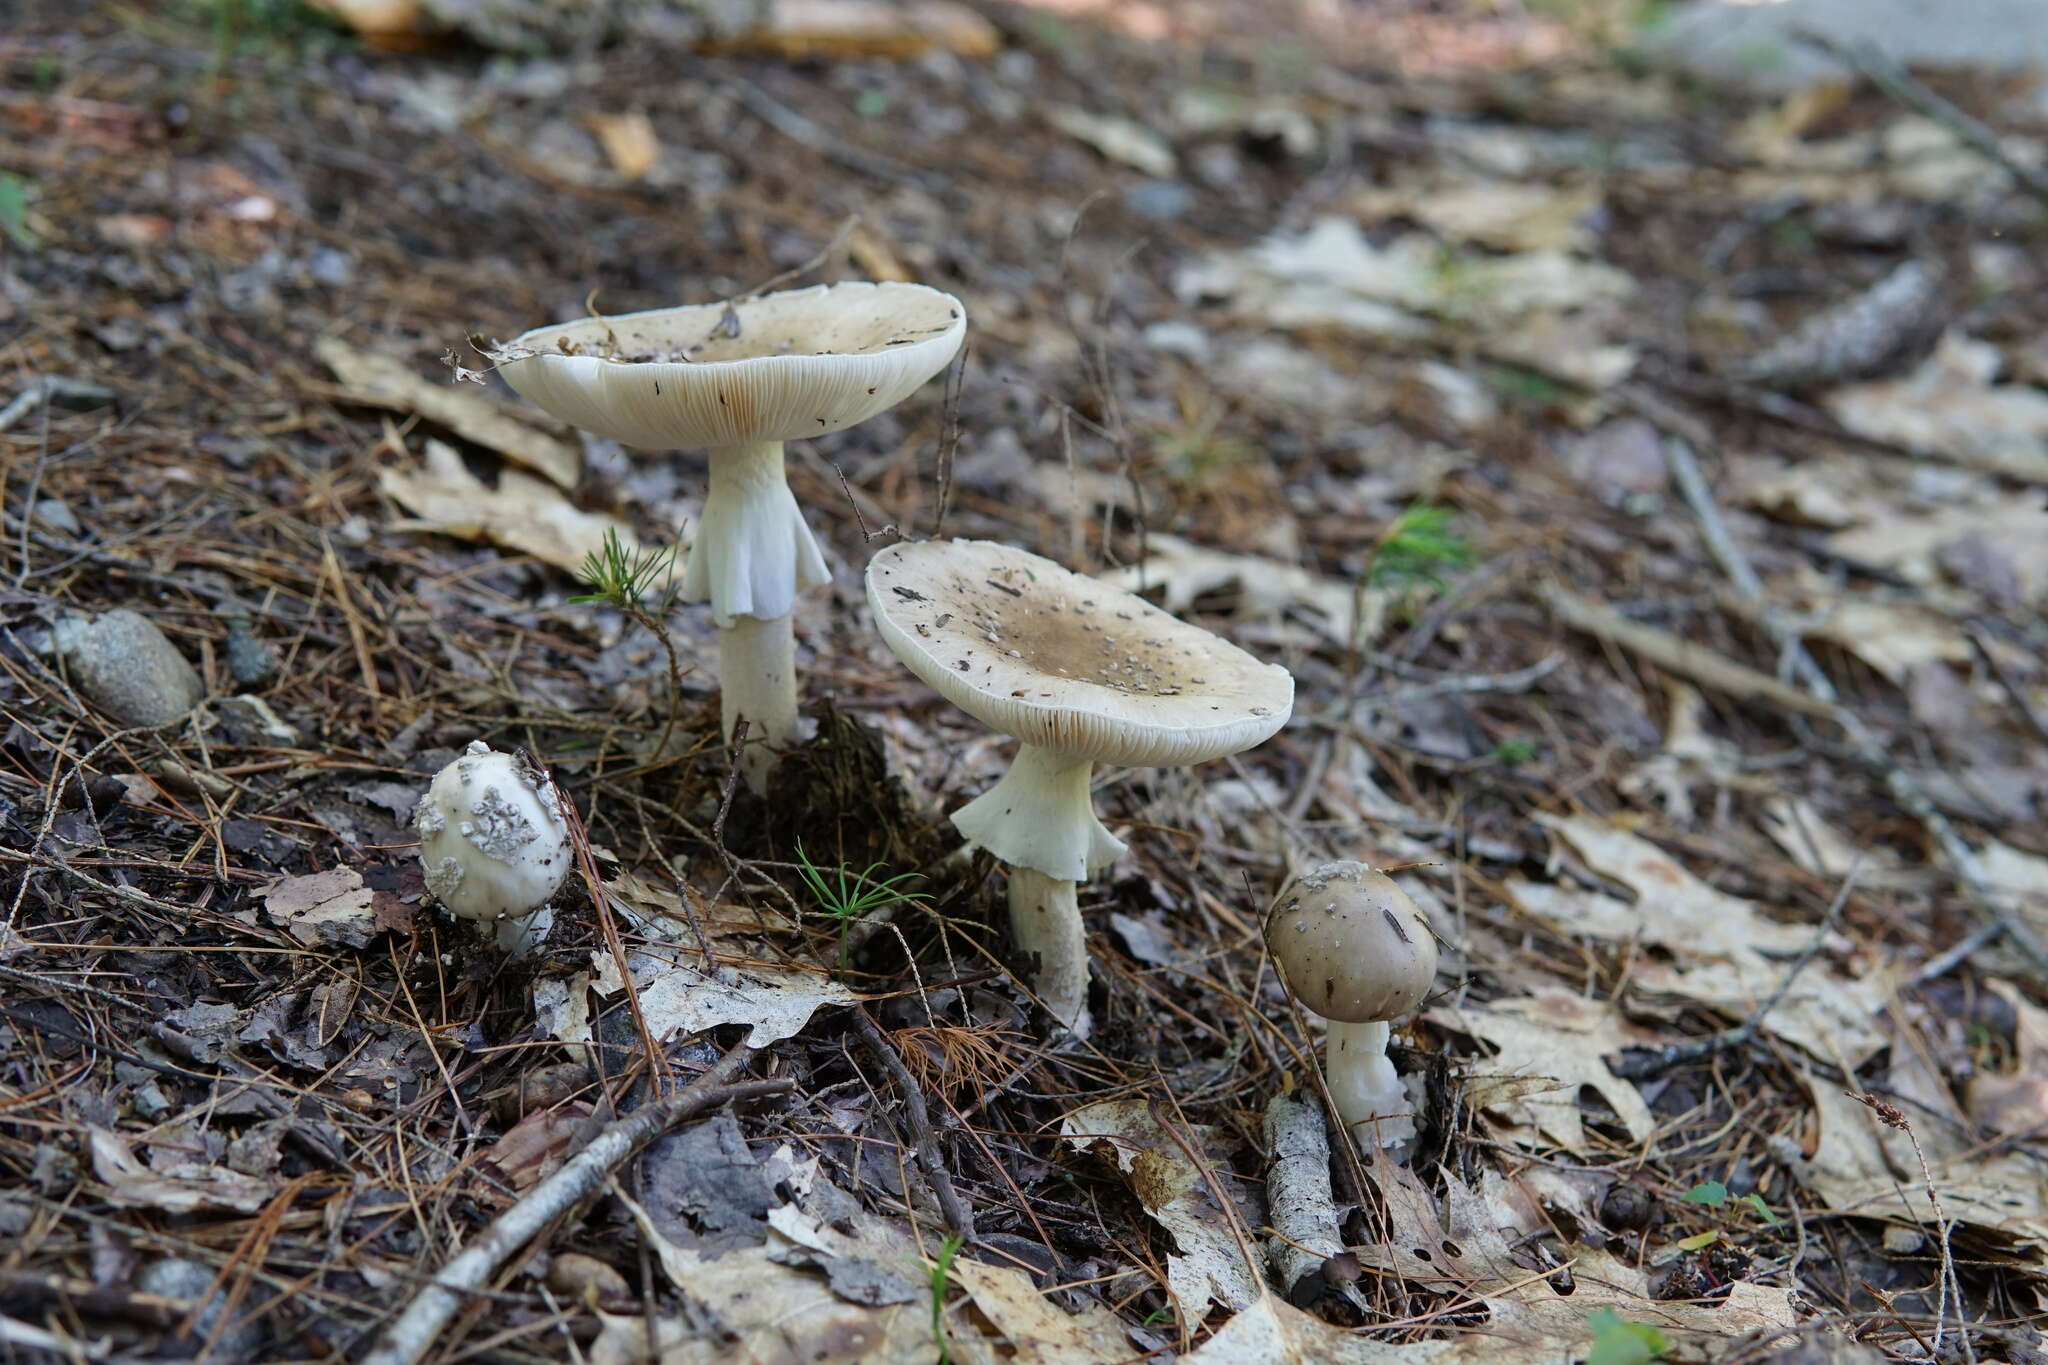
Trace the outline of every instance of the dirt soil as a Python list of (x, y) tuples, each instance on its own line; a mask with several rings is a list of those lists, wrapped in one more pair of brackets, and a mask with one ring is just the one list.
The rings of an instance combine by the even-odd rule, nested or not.
[[(435, 1274), (612, 1121), (643, 1113), (744, 1043), (726, 1088), (521, 1245), (408, 1360), (2040, 1360), (2048, 1244), (2048, 218), (2023, 178), (2048, 152), (2016, 83), (1909, 75), (1937, 117), (1862, 79), (1753, 107), (1665, 81), (1632, 61), (1622, 5), (975, 3), (980, 28), (869, 40), (548, 29), (443, 28), (395, 50), (275, 0), (28, 6), (0, 47), (0, 1359), (361, 1359)], [(591, 601), (575, 570), (608, 532), (653, 549), (696, 525), (705, 464), (578, 435), (513, 397), (478, 348), (541, 324), (840, 279), (912, 279), (956, 294), (971, 320), (962, 362), (891, 413), (789, 450), (789, 480), (835, 574), (797, 608), (800, 681), (816, 733), (760, 800), (729, 779), (709, 613), (662, 599)], [(943, 535), (1004, 540), (1131, 588), (1294, 674), (1293, 718), (1270, 742), (1198, 769), (1101, 769), (1094, 802), (1130, 851), (1083, 888), (1095, 1033), (1063, 1040), (1008, 952), (1003, 872), (944, 818), (1002, 774), (1013, 746), (938, 698), (887, 654), (868, 617), (860, 572), (876, 547)], [(1393, 869), (1442, 943), (1436, 992), (1394, 1034), (1419, 1131), (1393, 1158), (1336, 1131), (1319, 1273), (1289, 1285), (1268, 1273), (1278, 1191), (1268, 1102), (1320, 1092), (1318, 1032), (1271, 970), (1259, 924), (1291, 874), (1343, 857)], [(409, 819), (429, 779), (475, 740), (547, 764), (585, 831), (542, 948), (516, 960), (426, 897)], [(98, 657), (79, 623), (120, 607), (154, 625), (197, 681), (149, 643)], [(1995, 127), (2016, 174), (1961, 139), (1951, 99)]]

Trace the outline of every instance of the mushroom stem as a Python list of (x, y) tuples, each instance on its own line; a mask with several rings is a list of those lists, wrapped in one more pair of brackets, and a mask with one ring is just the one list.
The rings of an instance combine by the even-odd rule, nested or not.
[(769, 776), (780, 750), (793, 745), (800, 736), (794, 665), (793, 616), (784, 614), (768, 620), (741, 614), (719, 628), (722, 733), (729, 746), (740, 718), (748, 722), (745, 750), (738, 761), (749, 790), (765, 795)]
[(1012, 934), (1019, 957), (1036, 960), (1031, 986), (1046, 1009), (1078, 1039), (1087, 1039), (1092, 1025), (1087, 1006), (1089, 967), (1083, 924), (1078, 910), (1076, 881), (1050, 877), (1029, 867), (1013, 866), (1009, 868), (1009, 896)]
[(830, 581), (823, 558), (786, 482), (782, 442), (749, 442), (709, 450), (709, 486), (698, 531), (689, 548), (683, 572), (682, 599), (689, 602), (709, 601), (717, 624), (726, 627), (741, 614), (769, 620), (789, 615), (798, 592)]
[(1330, 1021), (1326, 1038), (1325, 1077), (1336, 1112), (1363, 1147), (1395, 1147), (1415, 1136), (1411, 1102), (1386, 1049), (1391, 1030), (1387, 1022), (1346, 1023)]
[(953, 814), (952, 823), (971, 844), (984, 848), (1006, 864), (1078, 883), (1112, 864), (1125, 848), (1094, 815), (1090, 787), (1093, 762), (1027, 743), (1021, 745), (1009, 770), (994, 786)]

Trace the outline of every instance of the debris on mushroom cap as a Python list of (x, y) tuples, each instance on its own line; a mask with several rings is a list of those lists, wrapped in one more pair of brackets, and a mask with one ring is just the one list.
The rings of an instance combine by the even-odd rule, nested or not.
[(1304, 1007), (1325, 1018), (1347, 1023), (1387, 1021), (1413, 1010), (1429, 992), (1437, 966), (1437, 945), (1418, 906), (1387, 875), (1354, 860), (1327, 863), (1297, 877), (1277, 898), (1266, 920), (1265, 936), (1283, 978)]
[(642, 449), (700, 448), (814, 437), (860, 423), (902, 401), (950, 363), (966, 335), (965, 307), (952, 295), (915, 284), (850, 282), (764, 295), (748, 300), (582, 319), (532, 330), (503, 349), (499, 372), (518, 393), (563, 421)]
[(866, 575), (868, 599), (886, 643), (905, 665), (964, 711), (1029, 744), (1078, 758), (1142, 766), (1193, 764), (1249, 748), (1276, 733), (1291, 713), (1294, 680), (1283, 668), (1261, 662), (1235, 646), (1134, 596), (1019, 549), (981, 540), (893, 545), (875, 556)]
[(547, 774), (524, 755), (498, 754), (479, 740), (438, 773), (417, 808), (414, 819), (427, 888), (451, 913), (470, 919), (524, 918), (542, 906), (560, 888), (572, 861), (560, 794)]

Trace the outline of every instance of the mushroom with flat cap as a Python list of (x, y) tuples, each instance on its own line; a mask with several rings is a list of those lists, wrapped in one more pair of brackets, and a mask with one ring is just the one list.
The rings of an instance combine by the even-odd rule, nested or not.
[(1282, 891), (1268, 914), (1264, 934), (1281, 976), (1304, 1008), (1328, 1020), (1324, 1077), (1339, 1118), (1365, 1145), (1393, 1147), (1414, 1138), (1412, 1103), (1386, 1051), (1392, 1019), (1416, 1009), (1433, 984), (1438, 958), (1435, 941), (1416, 903), (1385, 874), (1357, 861), (1336, 861), (1301, 874)]
[(515, 390), (559, 419), (640, 449), (705, 448), (711, 474), (701, 522), (683, 571), (683, 600), (709, 602), (719, 629), (723, 732), (729, 742), (743, 714), (751, 743), (742, 765), (750, 787), (762, 792), (777, 750), (796, 740), (798, 724), (791, 614), (797, 592), (830, 581), (823, 558), (785, 480), (783, 442), (850, 428), (901, 402), (950, 364), (965, 337), (965, 309), (952, 295), (914, 284), (849, 282), (713, 304), (579, 320), (526, 332), (503, 350), (497, 369)]
[(875, 555), (866, 573), (867, 597), (884, 641), (904, 664), (962, 710), (1022, 742), (1006, 776), (951, 817), (968, 842), (1008, 864), (1012, 933), (1022, 956), (1038, 959), (1034, 987), (1049, 1011), (1079, 1038), (1088, 1034), (1087, 961), (1075, 885), (1109, 866), (1125, 849), (1093, 813), (1089, 781), (1096, 762), (1155, 767), (1191, 765), (1248, 749), (1276, 733), (1291, 712), (1294, 682), (1288, 673), (1130, 594), (1019, 549), (984, 541), (937, 541), (893, 546)]

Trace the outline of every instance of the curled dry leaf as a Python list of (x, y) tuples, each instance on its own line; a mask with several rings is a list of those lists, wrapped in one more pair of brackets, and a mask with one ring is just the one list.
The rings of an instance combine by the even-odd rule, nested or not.
[(1177, 174), (1178, 162), (1171, 144), (1158, 132), (1130, 119), (1119, 116), (1099, 115), (1071, 105), (1051, 104), (1044, 109), (1044, 117), (1053, 128), (1093, 147), (1108, 159), (1130, 166), (1156, 179), (1169, 179)]
[[(1095, 1365), (1128, 1357), (1132, 1352), (1122, 1321), (1106, 1308), (1094, 1303), (1070, 1314), (1040, 1293), (1024, 1271), (958, 1258), (952, 1263), (950, 1281), (966, 1292), (1008, 1345), (1007, 1352), (987, 1352), (991, 1361), (1007, 1359), (1036, 1362), (1040, 1365)], [(980, 1354), (968, 1343), (956, 1343), (955, 1356)]]
[(106, 1129), (92, 1128), (89, 1137), (94, 1174), (107, 1188), (109, 1198), (119, 1204), (176, 1213), (188, 1213), (201, 1210), (227, 1210), (255, 1214), (277, 1193), (274, 1184), (224, 1167), (193, 1162), (155, 1171), (143, 1162), (120, 1136)]
[(573, 488), (580, 478), (581, 458), (576, 446), (518, 420), (503, 402), (473, 390), (423, 378), (396, 357), (359, 349), (334, 336), (316, 342), (316, 355), (336, 373), (351, 400), (368, 405), (416, 414), (539, 474), (560, 487)]
[[(1182, 1314), (1190, 1321), (1199, 1320), (1212, 1302), (1238, 1310), (1254, 1304), (1263, 1292), (1262, 1270), (1248, 1263), (1232, 1225), (1236, 1211), (1224, 1209), (1183, 1147), (1143, 1100), (1115, 1100), (1089, 1104), (1066, 1115), (1060, 1133), (1065, 1144), (1115, 1165), (1149, 1213), (1173, 1238), (1178, 1250), (1168, 1254), (1168, 1285)], [(1177, 1136), (1200, 1151), (1215, 1134), (1199, 1126)]]
[(1597, 241), (1587, 222), (1601, 206), (1601, 192), (1593, 185), (1560, 186), (1500, 180), (1460, 180), (1362, 190), (1349, 199), (1348, 208), (1367, 223), (1404, 217), (1454, 241), (1468, 242), (1508, 252), (1588, 252)]
[(1239, 593), (1237, 616), (1254, 619), (1275, 618), (1295, 607), (1307, 609), (1323, 634), (1339, 644), (1349, 644), (1353, 619), (1363, 622), (1368, 642), (1377, 633), (1392, 595), (1379, 589), (1358, 594), (1349, 583), (1260, 556), (1214, 550), (1161, 532), (1147, 536), (1145, 559), (1098, 575), (1103, 581), (1128, 591), (1141, 593), (1156, 587), (1162, 591), (1161, 606), (1179, 615), (1205, 594), (1233, 589)]
[(589, 557), (603, 548), (608, 535), (615, 535), (630, 556), (646, 553), (632, 529), (614, 517), (577, 508), (554, 486), (514, 469), (505, 469), (494, 489), (472, 475), (452, 447), (431, 439), (426, 441), (423, 462), (407, 467), (395, 466), (379, 470), (379, 489), (421, 520), (417, 523), (397, 523), (393, 529), (435, 531), (524, 553), (572, 574), (578, 574)]
[(1497, 1051), (1494, 1058), (1469, 1064), (1465, 1089), (1473, 1107), (1501, 1115), (1523, 1130), (1519, 1140), (1531, 1143), (1538, 1135), (1574, 1153), (1588, 1150), (1578, 1095), (1583, 1086), (1600, 1093), (1635, 1140), (1646, 1138), (1656, 1126), (1647, 1105), (1634, 1085), (1614, 1075), (1605, 1059), (1629, 1047), (1647, 1043), (1650, 1035), (1630, 1026), (1614, 1006), (1556, 989), (1526, 997), (1461, 1008), (1442, 1006), (1428, 1012), (1429, 1020), (1486, 1042)]

